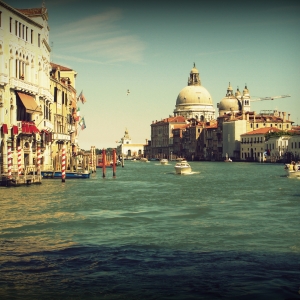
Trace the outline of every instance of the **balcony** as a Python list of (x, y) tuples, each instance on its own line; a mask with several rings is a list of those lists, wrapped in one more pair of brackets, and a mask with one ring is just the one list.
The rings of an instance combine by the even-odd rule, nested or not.
[(55, 101), (54, 100), (54, 97), (53, 96), (48, 89), (46, 89), (42, 87), (40, 87), (39, 90), (39, 95), (43, 98), (49, 100), (51, 102)]
[(68, 134), (58, 133), (54, 133), (53, 135), (53, 139), (59, 141), (57, 140), (64, 141), (70, 141), (71, 139), (70, 140), (70, 135)]
[(10, 80), (11, 89), (12, 88), (26, 92), (30, 93), (31, 94), (38, 94), (38, 86), (29, 82), (20, 79), (12, 78)]

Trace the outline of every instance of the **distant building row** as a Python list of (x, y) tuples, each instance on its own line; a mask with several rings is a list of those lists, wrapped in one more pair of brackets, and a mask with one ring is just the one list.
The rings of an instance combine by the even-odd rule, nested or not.
[[(256, 114), (250, 107), (251, 101), (248, 89), (245, 85), (242, 95), (238, 88), (235, 95), (229, 83), (226, 95), (218, 105), (219, 117), (215, 119), (215, 112), (213, 106), (212, 98), (209, 93), (201, 84), (199, 73), (194, 64), (188, 79), (188, 86), (181, 90), (177, 98), (174, 115), (159, 121), (151, 122), (151, 139), (144, 148), (144, 156), (151, 158), (167, 158), (184, 157), (189, 160), (209, 160), (222, 161), (228, 156), (237, 161), (251, 161), (264, 160), (277, 161), (284, 158), (288, 159), (300, 159), (300, 127), (292, 127), (293, 123), (286, 112), (266, 111)], [(286, 132), (276, 137), (275, 132)]]

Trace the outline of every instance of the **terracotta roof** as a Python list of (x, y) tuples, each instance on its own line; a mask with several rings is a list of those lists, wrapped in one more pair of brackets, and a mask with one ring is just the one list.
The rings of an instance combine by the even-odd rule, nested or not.
[(256, 130), (252, 131), (246, 133), (241, 135), (242, 136), (248, 135), (261, 134), (266, 134), (270, 132), (277, 132), (282, 131), (275, 127), (263, 127), (265, 128), (260, 128)]
[(42, 8), (37, 8), (21, 9), (16, 9), (16, 10), (29, 17), (40, 16), (45, 14), (46, 12), (47, 14), (47, 9), (44, 7), (40, 7)]
[(57, 69), (59, 67), (60, 70), (63, 71), (72, 71), (74, 70), (67, 67), (62, 66), (51, 62), (50, 64), (52, 67), (52, 69)]
[(157, 121), (153, 124), (169, 123), (184, 122), (185, 122), (185, 118), (182, 116), (177, 116), (175, 117), (171, 117), (163, 119), (159, 121)]

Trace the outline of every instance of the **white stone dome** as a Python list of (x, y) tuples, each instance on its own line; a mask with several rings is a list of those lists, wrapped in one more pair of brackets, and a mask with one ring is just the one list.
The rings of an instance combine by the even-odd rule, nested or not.
[(182, 89), (178, 95), (176, 103), (176, 107), (178, 105), (190, 105), (194, 104), (201, 105), (213, 105), (212, 97), (211, 96), (207, 89), (202, 86), (200, 86), (194, 85), (196, 86), (190, 85), (192, 86), (187, 86)]
[(219, 104), (219, 111), (231, 111), (231, 110), (235, 111), (239, 111), (240, 109), (239, 105), (239, 101), (234, 97), (232, 96), (228, 96), (230, 97), (224, 97)]

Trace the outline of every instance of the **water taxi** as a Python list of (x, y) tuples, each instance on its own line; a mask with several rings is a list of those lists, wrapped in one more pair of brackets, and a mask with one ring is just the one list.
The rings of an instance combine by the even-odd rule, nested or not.
[(191, 167), (186, 160), (182, 160), (182, 161), (176, 163), (175, 168), (176, 174), (184, 174), (191, 173)]
[(160, 162), (161, 165), (165, 165), (168, 164), (168, 160), (166, 159), (161, 159)]

